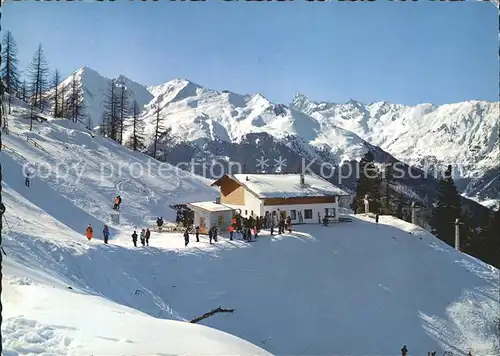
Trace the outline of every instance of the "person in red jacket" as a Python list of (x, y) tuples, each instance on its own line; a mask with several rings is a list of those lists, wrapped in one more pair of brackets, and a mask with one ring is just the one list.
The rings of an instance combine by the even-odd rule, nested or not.
[(92, 230), (91, 224), (89, 224), (86, 230), (86, 235), (88, 240), (90, 241), (92, 239), (93, 235), (93, 228)]

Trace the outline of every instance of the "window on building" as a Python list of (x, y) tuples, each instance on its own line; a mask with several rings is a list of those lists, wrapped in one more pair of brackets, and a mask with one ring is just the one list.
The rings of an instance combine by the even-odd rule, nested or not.
[(336, 209), (334, 208), (325, 208), (325, 216), (330, 217), (335, 217), (336, 211)]
[(296, 220), (297, 216), (296, 217), (297, 213), (296, 215), (296, 210), (291, 210), (290, 213), (290, 217), (292, 220)]
[(255, 215), (254, 214), (253, 209), (251, 212), (251, 216)]
[(304, 212), (304, 218), (307, 219), (312, 219), (313, 217), (313, 213), (312, 209), (305, 209)]
[(248, 212), (249, 211), (245, 210), (245, 216), (247, 216)]

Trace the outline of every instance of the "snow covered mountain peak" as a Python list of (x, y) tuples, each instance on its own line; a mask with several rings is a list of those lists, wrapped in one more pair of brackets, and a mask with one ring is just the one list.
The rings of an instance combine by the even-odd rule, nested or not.
[(499, 147), (498, 132), (499, 103), (495, 102), (472, 100), (459, 103), (440, 105), (425, 103), (413, 106), (380, 102), (366, 105), (356, 101), (350, 101), (344, 104), (336, 104), (325, 102), (316, 102), (303, 97), (293, 100), (290, 106), (309, 115), (321, 122), (324, 131), (333, 126), (341, 127), (355, 133), (368, 142), (383, 149), (405, 163), (426, 169), (431, 165), (434, 170), (439, 170), (451, 163), (460, 173), (460, 177), (464, 179), (462, 188), (468, 196), (472, 197), (478, 194), (477, 179), (487, 175), (491, 177), (487, 182), (480, 182), (480, 186), (488, 185), (491, 190), (486, 196), (498, 198), (498, 185), (493, 178), (499, 167), (498, 154)]

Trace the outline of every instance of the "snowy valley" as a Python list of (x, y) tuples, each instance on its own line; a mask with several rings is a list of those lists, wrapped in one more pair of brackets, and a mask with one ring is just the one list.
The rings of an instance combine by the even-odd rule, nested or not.
[[(153, 226), (155, 217), (160, 216), (172, 221), (176, 213), (169, 205), (216, 198), (218, 191), (209, 186), (211, 181), (133, 151), (67, 120), (50, 118), (46, 121), (34, 121), (31, 132), (26, 105), (16, 101), (9, 119), (9, 134), (2, 134), (3, 201), (6, 206), (3, 230), (4, 266), (3, 319), (4, 355), (190, 355), (347, 354), (355, 356), (370, 354), (396, 354), (403, 344), (408, 345), (409, 355), (422, 355), (430, 351), (451, 351), (455, 355), (495, 355), (500, 351), (498, 335), (499, 270), (452, 248), (421, 228), (389, 216), (382, 216), (378, 225), (369, 216), (346, 213), (353, 221), (324, 227), (317, 224), (297, 226), (292, 233), (271, 237), (265, 230), (256, 242), (230, 241), (224, 236), (215, 245), (209, 245), (206, 237), (185, 247), (181, 233), (152, 233), (151, 246), (134, 248), (130, 236), (132, 230)], [(205, 139), (237, 140), (260, 121), (262, 132), (279, 135), (285, 126), (290, 133), (308, 129), (307, 141), (314, 139), (314, 122), (306, 115), (284, 108), (286, 115), (265, 114), (266, 100), (258, 96), (236, 97), (229, 93), (206, 94), (201, 110), (197, 116), (218, 104), (224, 95), (230, 103), (239, 100), (261, 109), (244, 113), (238, 111), (242, 104), (234, 108), (241, 117), (239, 124), (202, 118), (194, 125), (185, 98), (204, 94), (203, 89), (194, 88), (195, 95), (180, 91), (194, 89), (173, 85), (150, 89), (155, 98), (163, 98), (171, 115), (178, 118), (173, 133), (198, 140)], [(234, 313), (213, 315), (196, 326), (188, 321), (219, 306), (234, 309)], [(114, 195), (120, 193), (123, 199), (119, 224), (111, 220), (111, 206)], [(24, 185), (23, 167), (28, 166), (46, 174), (33, 177), (29, 188)], [(111, 227), (111, 241), (103, 245), (101, 232), (104, 223)], [(84, 238), (85, 227), (91, 223), (96, 237), (90, 242)], [(144, 103), (144, 121), (151, 116), (151, 104)], [(364, 141), (353, 133), (350, 141), (365, 146)], [(345, 145), (351, 155), (356, 145)], [(297, 123), (289, 117), (300, 117)]]

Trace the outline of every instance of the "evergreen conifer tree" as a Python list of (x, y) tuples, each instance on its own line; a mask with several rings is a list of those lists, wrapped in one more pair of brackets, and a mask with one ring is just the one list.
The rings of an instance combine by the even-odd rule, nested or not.
[(438, 185), (438, 198), (437, 203), (433, 210), (433, 215), (431, 221), (432, 233), (451, 246), (455, 246), (455, 220), (461, 216), (461, 206), (459, 194), (452, 178), (452, 168), (450, 164), (446, 170)]
[(375, 213), (379, 211), (380, 203), (380, 198), (381, 184), (380, 173), (374, 162), (374, 157), (371, 151), (368, 151), (361, 160), (359, 164), (359, 177), (357, 181), (356, 194), (351, 207), (357, 212), (364, 212), (364, 203), (365, 195), (368, 195), (370, 201), (369, 208), (370, 206), (370, 211)]

